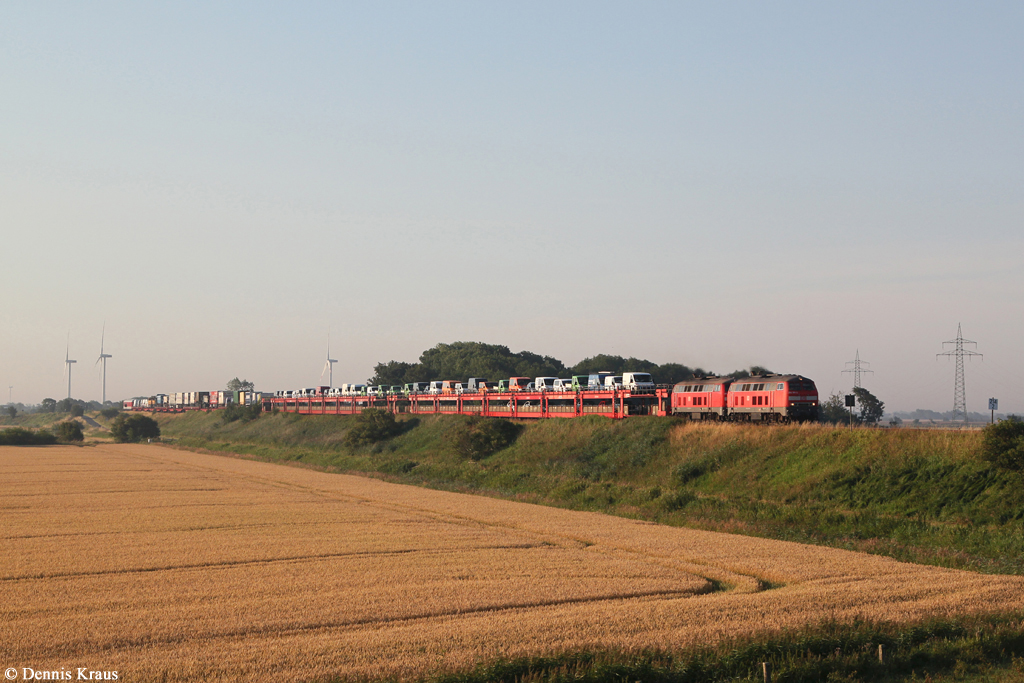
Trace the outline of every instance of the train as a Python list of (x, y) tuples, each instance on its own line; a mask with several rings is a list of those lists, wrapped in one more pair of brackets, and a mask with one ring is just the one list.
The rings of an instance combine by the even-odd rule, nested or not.
[(122, 401), (122, 410), (163, 411), (200, 410), (223, 408), (233, 405), (249, 406), (273, 395), (254, 391), (225, 391), (210, 391), (178, 392), (166, 394), (158, 394), (148, 397), (139, 397)]
[(771, 374), (752, 376), (738, 379), (729, 377), (705, 377), (675, 384), (671, 396), (671, 414), (696, 419), (728, 419), (734, 421), (817, 421), (819, 398), (814, 381), (799, 375), (777, 375)]
[(820, 400), (813, 380), (797, 374), (765, 374), (742, 377), (701, 376), (671, 385), (657, 385), (649, 373), (625, 372), (621, 375), (602, 372), (568, 378), (544, 377), (513, 377), (495, 382), (476, 377), (465, 380), (437, 380), (392, 386), (356, 384), (314, 387), (273, 392), (241, 391), (180, 392), (124, 401), (123, 409), (159, 412), (212, 409), (260, 404), (263, 411), (323, 415), (355, 414), (371, 408), (411, 414), (455, 414), (524, 419), (570, 417), (596, 414), (618, 419), (634, 415), (673, 416), (687, 420), (774, 423), (817, 421)]

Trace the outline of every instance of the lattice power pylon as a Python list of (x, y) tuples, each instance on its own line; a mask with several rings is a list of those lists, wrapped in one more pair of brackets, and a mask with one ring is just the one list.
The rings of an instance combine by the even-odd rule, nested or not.
[(855, 360), (845, 363), (849, 366), (853, 366), (841, 371), (844, 373), (852, 373), (854, 376), (854, 388), (859, 388), (862, 386), (861, 381), (861, 377), (862, 373), (873, 373), (873, 371), (866, 368), (871, 364), (867, 362), (859, 359), (859, 349), (858, 349), (855, 356)]
[(956, 357), (956, 372), (954, 394), (953, 422), (962, 418), (966, 425), (968, 421), (964, 374), (964, 357), (971, 358), (978, 356), (983, 358), (983, 354), (964, 348), (965, 345), (977, 345), (976, 342), (963, 339), (960, 323), (958, 326), (958, 334), (955, 340), (943, 342), (944, 346), (948, 344), (954, 345), (954, 349), (949, 351), (937, 354), (937, 356)]

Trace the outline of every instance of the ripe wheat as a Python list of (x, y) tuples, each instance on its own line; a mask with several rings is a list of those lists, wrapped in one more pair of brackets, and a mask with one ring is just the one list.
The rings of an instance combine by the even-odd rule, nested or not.
[(766, 630), (785, 629), (826, 619), (908, 620), (929, 616), (1024, 607), (1024, 580), (906, 564), (885, 558), (805, 545), (668, 527), (607, 516), (389, 484), (373, 480), (147, 446), (99, 446), (92, 448), (0, 448), (0, 538), (0, 664), (46, 670), (75, 667), (118, 671), (128, 680), (312, 679), (343, 675), (415, 677), (431, 670), (461, 668), (497, 655), (531, 655), (591, 647), (673, 648)]

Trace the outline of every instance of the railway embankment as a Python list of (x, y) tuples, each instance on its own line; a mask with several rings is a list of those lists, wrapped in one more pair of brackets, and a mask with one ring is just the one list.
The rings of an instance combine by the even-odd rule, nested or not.
[(836, 428), (820, 425), (767, 427), (724, 424), (688, 424), (669, 419), (637, 417), (618, 422), (601, 417), (546, 421), (493, 428), (498, 421), (474, 420), (457, 416), (400, 417), (393, 426), (374, 427), (356, 417), (318, 417), (279, 414), (228, 422), (217, 412), (158, 416), (163, 434), (178, 446), (380, 478), (413, 485), (475, 493), (573, 509), (592, 510), (667, 524), (823, 545), (885, 555), (907, 561), (993, 573), (1024, 574), (1024, 476), (998, 469), (980, 458), (981, 434), (976, 432)]

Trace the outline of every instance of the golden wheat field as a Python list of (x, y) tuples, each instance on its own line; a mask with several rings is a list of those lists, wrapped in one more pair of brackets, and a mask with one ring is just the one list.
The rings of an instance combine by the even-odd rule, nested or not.
[(352, 675), (413, 677), (437, 670), (463, 667), (497, 655), (527, 655), (591, 647), (674, 648), (764, 630), (783, 629), (828, 618), (902, 620), (930, 615), (1024, 607), (1024, 578), (984, 575), (900, 563), (886, 558), (810, 546), (662, 526), (625, 519), (391, 484), (375, 480), (144, 445), (100, 445), (92, 447), (0, 448), (0, 666), (52, 670), (82, 667), (119, 672), (119, 680), (303, 680)]

